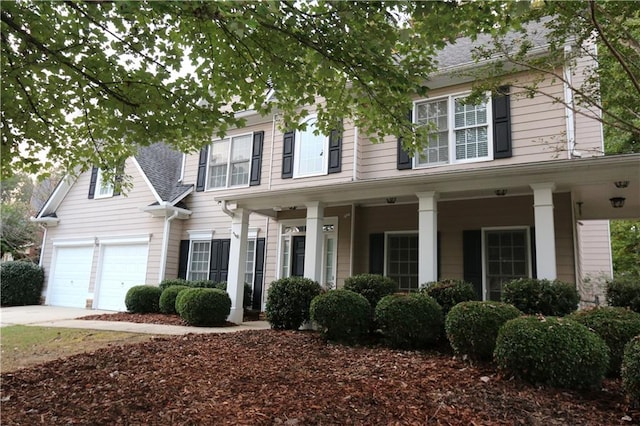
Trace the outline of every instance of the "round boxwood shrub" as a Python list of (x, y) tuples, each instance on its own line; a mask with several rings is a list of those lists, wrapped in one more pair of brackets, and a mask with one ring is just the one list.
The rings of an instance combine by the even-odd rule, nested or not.
[(607, 302), (610, 306), (627, 307), (636, 312), (640, 313), (640, 281), (631, 277), (621, 277), (608, 282), (606, 288), (606, 298)]
[(159, 301), (162, 291), (158, 286), (144, 285), (139, 285), (130, 288), (127, 292), (125, 298), (125, 303), (126, 307), (129, 312), (142, 314), (147, 313), (160, 313)]
[(573, 284), (565, 283), (557, 280), (551, 281), (544, 279), (541, 280), (528, 278), (520, 278), (507, 283), (503, 288), (503, 302), (512, 304), (526, 314), (540, 314), (548, 316), (564, 316), (576, 310), (580, 299), (579, 294), (576, 288)]
[(372, 274), (360, 274), (346, 278), (344, 284), (344, 289), (358, 293), (365, 297), (373, 309), (382, 298), (393, 293), (397, 290), (397, 284), (391, 279), (382, 275)]
[(492, 358), (499, 329), (507, 321), (521, 316), (522, 312), (513, 306), (505, 303), (488, 301), (467, 301), (455, 305), (445, 317), (445, 327), (447, 338), (455, 353), (468, 356), (472, 359), (490, 361)]
[(158, 287), (163, 291), (167, 288), (171, 286), (181, 286), (190, 287), (189, 283), (190, 282), (185, 279), (181, 278), (177, 278), (173, 279), (166, 279), (161, 282), (160, 283)]
[(326, 292), (315, 297), (312, 301), (310, 307), (310, 318), (314, 321), (321, 327), (321, 331), (327, 339), (350, 343), (358, 341), (361, 337), (369, 332), (371, 317), (371, 308), (369, 303), (365, 297), (355, 292), (343, 289), (339, 289)]
[(167, 314), (175, 314), (177, 313), (175, 305), (176, 305), (176, 299), (179, 293), (183, 290), (189, 288), (188, 286), (180, 285), (175, 285), (165, 288), (162, 292), (159, 301), (159, 308), (160, 312)]
[(44, 269), (30, 262), (22, 261), (9, 261), (0, 264), (0, 301), (2, 306), (10, 306), (35, 305), (40, 304), (40, 300), (44, 283)]
[(215, 282), (210, 280), (195, 280), (191, 281), (188, 281), (188, 286), (194, 288), (217, 288), (218, 283)]
[(640, 335), (629, 341), (625, 347), (624, 352), (621, 370), (622, 381), (623, 387), (633, 402), (640, 403)]
[(553, 386), (575, 389), (593, 388), (599, 386), (606, 371), (609, 361), (608, 348), (602, 339), (583, 325), (570, 319), (554, 317), (530, 316), (512, 319), (504, 324), (497, 336), (494, 358), (499, 368), (515, 376), (535, 384), (547, 384)]
[(224, 325), (231, 310), (231, 300), (226, 292), (220, 289), (204, 288), (189, 288), (180, 291), (176, 299), (176, 310), (182, 319), (190, 325), (197, 326), (219, 326)]
[(434, 298), (442, 308), (444, 316), (450, 311), (452, 307), (459, 303), (467, 301), (476, 300), (477, 296), (473, 287), (471, 284), (462, 280), (447, 279), (436, 282), (430, 282), (425, 284), (420, 291)]
[(414, 293), (405, 295), (389, 295), (381, 299), (375, 309), (375, 319), (385, 337), (387, 338), (391, 346), (400, 348), (415, 349), (427, 348), (436, 343), (442, 334), (443, 324), (442, 309), (434, 299), (424, 294)]
[[(251, 306), (252, 302), (252, 288), (250, 284), (246, 283), (244, 283), (243, 303), (243, 307), (246, 308)], [(222, 290), (227, 291), (227, 282), (225, 281), (226, 282), (221, 282), (216, 284), (215, 287)]]
[(309, 312), (311, 301), (323, 291), (321, 287), (316, 281), (301, 277), (289, 277), (274, 281), (270, 284), (267, 295), (266, 310), (265, 314), (272, 328), (282, 330), (286, 329), (291, 330), (296, 330), (305, 322), (310, 320), (310, 316)]
[(577, 321), (590, 329), (600, 336), (605, 342), (609, 348), (610, 354), (610, 360), (607, 375), (613, 377), (619, 376), (622, 359), (625, 345), (635, 336), (640, 334), (640, 314), (632, 311), (626, 308), (614, 307), (600, 307), (596, 308), (581, 310), (572, 314), (567, 318)]

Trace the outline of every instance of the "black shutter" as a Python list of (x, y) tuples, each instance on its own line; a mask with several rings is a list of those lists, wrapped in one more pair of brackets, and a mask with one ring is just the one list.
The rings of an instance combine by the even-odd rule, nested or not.
[(498, 89), (498, 93), (492, 97), (493, 113), (493, 125), (494, 159), (507, 158), (512, 156), (512, 151), (510, 117), (510, 103), (509, 86), (503, 86)]
[(114, 187), (113, 196), (116, 196), (121, 194), (124, 171), (125, 164), (123, 161), (116, 169), (115, 183)]
[(188, 260), (190, 245), (190, 240), (181, 240), (180, 243), (179, 257), (178, 272), (178, 278), (187, 279)]
[(206, 171), (208, 156), (208, 146), (206, 146), (201, 149), (199, 157), (198, 170), (196, 186), (196, 191), (201, 192), (205, 190)]
[(228, 274), (229, 253), (230, 245), (230, 239), (213, 239), (211, 243), (210, 264), (209, 279), (210, 280), (216, 283), (222, 282), (227, 280)]
[[(410, 154), (403, 148), (403, 138), (398, 136), (397, 145), (397, 170), (403, 170), (412, 169), (413, 164), (412, 163), (412, 158)], [(413, 111), (411, 109), (406, 116), (410, 123), (412, 120)]]
[(254, 133), (253, 138), (252, 161), (251, 165), (250, 178), (250, 186), (260, 185), (261, 175), (262, 157), (264, 137), (264, 131)]
[(295, 131), (284, 133), (283, 144), (282, 171), (282, 179), (292, 178), (293, 176), (294, 153), (295, 145)]
[(532, 274), (532, 278), (537, 278), (537, 259), (536, 248), (535, 231), (535, 227), (531, 227), (530, 230), (530, 240), (531, 256), (532, 268), (531, 266)]
[(481, 230), (463, 230), (463, 276), (464, 280), (472, 284), (475, 290), (478, 300), (483, 300), (482, 291), (482, 249)]
[(261, 310), (262, 306), (263, 280), (264, 274), (265, 242), (265, 238), (258, 238), (256, 241), (254, 280), (252, 290), (252, 309), (257, 310)]
[(332, 130), (330, 135), (329, 142), (329, 154), (328, 173), (337, 173), (341, 172), (342, 141), (342, 127), (343, 123), (341, 121), (338, 125), (337, 129)]
[(377, 274), (384, 275), (384, 248), (385, 238), (384, 233), (377, 233), (375, 234), (370, 234), (369, 239), (369, 273), (373, 274)]
[(95, 194), (95, 190), (97, 181), (98, 168), (94, 166), (91, 171), (90, 184), (89, 188), (88, 197), (89, 199), (93, 199)]

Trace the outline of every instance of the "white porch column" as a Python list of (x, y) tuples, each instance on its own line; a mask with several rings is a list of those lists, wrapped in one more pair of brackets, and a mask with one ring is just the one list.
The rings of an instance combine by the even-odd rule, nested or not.
[(230, 248), (229, 257), (229, 265), (227, 281), (227, 291), (232, 301), (232, 306), (228, 321), (235, 323), (242, 323), (243, 316), (244, 277), (246, 264), (248, 230), (249, 216), (250, 212), (240, 208), (234, 210), (234, 215), (232, 219)]
[(534, 201), (535, 229), (536, 263), (537, 273), (537, 279), (546, 279), (553, 280), (557, 278), (556, 261), (555, 232), (553, 207), (553, 192), (555, 188), (555, 183), (542, 183), (529, 185), (533, 189)]
[(323, 234), (324, 216), (324, 205), (320, 202), (311, 202), (306, 204), (307, 209), (306, 226), (305, 252), (304, 269), (304, 277), (314, 280), (321, 284), (323, 258), (324, 232)]
[(419, 201), (419, 213), (418, 224), (419, 228), (418, 243), (418, 275), (419, 285), (433, 281), (437, 281), (438, 274), (437, 267), (437, 211), (438, 193), (434, 191), (429, 191), (416, 194)]

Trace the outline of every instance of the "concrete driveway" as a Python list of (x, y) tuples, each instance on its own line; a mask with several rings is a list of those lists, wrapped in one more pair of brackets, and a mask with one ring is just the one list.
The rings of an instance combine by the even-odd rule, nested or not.
[(39, 305), (29, 306), (5, 307), (0, 308), (0, 326), (21, 325), (91, 329), (98, 330), (106, 330), (163, 335), (181, 335), (191, 333), (226, 333), (244, 330), (261, 330), (270, 328), (269, 324), (264, 321), (245, 322), (234, 327), (192, 327), (154, 324), (146, 324), (117, 321), (89, 320), (77, 319), (84, 316), (114, 313), (113, 311), (107, 311)]

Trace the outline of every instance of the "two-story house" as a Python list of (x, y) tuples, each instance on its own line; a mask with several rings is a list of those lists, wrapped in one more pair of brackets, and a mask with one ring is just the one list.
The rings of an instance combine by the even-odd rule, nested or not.
[[(415, 97), (411, 117), (416, 124), (431, 123), (433, 129), (423, 151), (408, 154), (396, 137), (388, 136), (383, 143), (372, 144), (365, 133), (347, 120), (329, 135), (316, 135), (313, 107), (305, 131), (283, 131), (279, 115), (261, 116), (250, 110), (241, 113), (247, 120), (246, 127), (231, 130), (224, 139), (215, 139), (198, 154), (182, 155), (159, 143), (143, 149), (124, 166), (134, 185), (124, 197), (103, 181), (99, 169), (63, 181), (35, 219), (46, 227), (41, 263), (46, 269), (46, 304), (124, 310), (124, 295), (130, 286), (176, 277), (227, 281), (233, 305), (230, 321), (241, 321), (243, 282), (253, 284), (253, 308), (263, 308), (268, 283), (285, 276), (306, 276), (330, 287), (340, 287), (348, 276), (368, 272), (387, 275), (396, 281), (400, 291), (410, 291), (439, 278), (459, 278), (474, 283), (479, 299), (499, 300), (503, 283), (519, 276), (557, 279), (582, 285), (589, 274), (611, 275), (608, 218), (640, 217), (640, 154), (603, 156), (602, 124), (540, 94), (530, 96), (512, 82), (535, 78), (524, 70), (506, 76), (501, 92), (474, 104), (462, 102), (473, 83), (454, 72), (474, 66), (471, 40), (462, 39), (440, 52), (441, 73), (431, 77), (429, 98)], [(542, 83), (546, 91), (558, 94), (571, 106), (571, 91), (562, 83), (549, 78)], [(577, 79), (582, 78), (580, 64), (563, 70)], [(543, 47), (544, 39), (533, 40)]]

